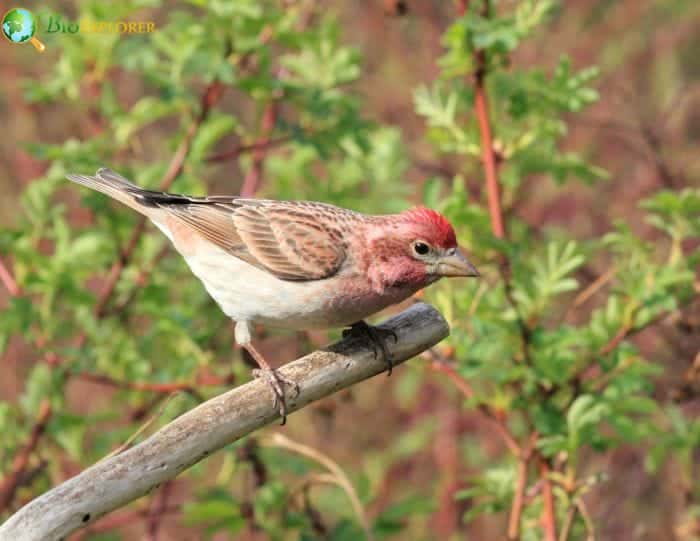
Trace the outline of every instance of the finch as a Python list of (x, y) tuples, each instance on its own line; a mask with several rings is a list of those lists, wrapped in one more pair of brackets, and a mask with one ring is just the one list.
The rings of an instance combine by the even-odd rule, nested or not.
[(480, 275), (457, 244), (455, 232), (448, 220), (436, 211), (420, 207), (392, 215), (368, 215), (323, 203), (306, 201), (282, 201), (224, 196), (193, 197), (142, 189), (112, 170), (101, 168), (92, 176), (69, 174), (67, 179), (110, 196), (149, 218), (168, 238), (226, 315), (235, 321), (235, 341), (254, 358), (260, 368), (253, 375), (264, 378), (270, 387), (284, 424), (287, 411), (284, 395), (284, 384), (290, 385), (298, 392), (298, 385), (274, 371), (252, 343), (251, 328), (255, 323), (294, 330), (349, 327), (351, 331), (367, 335), (381, 352), (391, 372), (391, 360), (385, 344), (386, 332), (365, 323), (365, 318), (389, 306), (405, 300), (419, 290), (445, 277), (474, 277)]

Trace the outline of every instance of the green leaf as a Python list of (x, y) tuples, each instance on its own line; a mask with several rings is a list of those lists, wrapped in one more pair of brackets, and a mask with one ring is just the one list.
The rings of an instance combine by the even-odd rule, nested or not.
[(235, 131), (238, 125), (237, 119), (230, 115), (220, 114), (211, 115), (198, 131), (193, 141), (190, 156), (193, 161), (203, 161), (208, 153), (217, 143), (221, 139), (225, 136)]
[(651, 215), (646, 219), (654, 226), (664, 231), (672, 237), (681, 240), (691, 236), (700, 237), (700, 189), (687, 188), (679, 191), (661, 190), (640, 203), (641, 208), (648, 210)]
[(25, 414), (30, 417), (34, 416), (36, 411), (38, 411), (40, 403), (46, 398), (52, 396), (52, 375), (50, 367), (43, 363), (39, 363), (32, 368), (26, 381), (24, 392), (20, 398), (20, 404)]
[(230, 534), (235, 534), (246, 524), (246, 520), (241, 514), (237, 503), (227, 491), (217, 488), (201, 496), (196, 500), (184, 505), (184, 522), (189, 525), (204, 525), (210, 535), (216, 532), (224, 531)]
[(569, 409), (566, 416), (569, 433), (569, 440), (570, 452), (574, 453), (584, 438), (587, 430), (599, 424), (604, 417), (610, 412), (609, 406), (594, 396), (589, 394), (584, 394), (576, 398)]

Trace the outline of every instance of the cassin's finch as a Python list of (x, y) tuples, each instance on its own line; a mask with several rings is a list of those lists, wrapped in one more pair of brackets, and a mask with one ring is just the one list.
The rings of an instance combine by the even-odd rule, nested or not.
[(283, 384), (298, 385), (284, 379), (272, 369), (251, 342), (251, 325), (257, 323), (296, 330), (350, 326), (355, 331), (366, 333), (381, 350), (391, 370), (391, 363), (380, 330), (364, 323), (364, 318), (402, 300), (443, 277), (478, 276), (477, 271), (458, 247), (453, 227), (442, 215), (430, 209), (417, 208), (394, 215), (372, 216), (318, 202), (248, 199), (231, 196), (190, 197), (142, 189), (111, 170), (101, 168), (94, 176), (68, 175), (70, 180), (104, 193), (144, 214), (169, 238), (225, 314), (235, 320), (235, 340), (252, 355), (261, 368), (256, 374), (264, 378), (271, 387), (284, 421), (286, 413)]

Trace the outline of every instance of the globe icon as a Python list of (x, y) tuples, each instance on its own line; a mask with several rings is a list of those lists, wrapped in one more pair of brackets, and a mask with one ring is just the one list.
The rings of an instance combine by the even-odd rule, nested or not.
[(29, 10), (22, 8), (12, 8), (3, 16), (2, 23), (2, 33), (10, 42), (19, 44), (29, 41), (41, 52), (46, 47), (37, 39), (34, 36), (36, 32), (36, 21), (33, 14)]

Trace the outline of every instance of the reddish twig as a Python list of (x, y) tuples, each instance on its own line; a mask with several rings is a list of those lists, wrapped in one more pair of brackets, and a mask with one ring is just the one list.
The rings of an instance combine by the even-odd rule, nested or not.
[(162, 487), (158, 494), (158, 498), (154, 498), (152, 504), (146, 517), (147, 525), (147, 534), (146, 539), (149, 541), (157, 541), (158, 533), (162, 519), (164, 518), (172, 486), (172, 482), (167, 482)]
[(540, 478), (542, 485), (543, 506), (541, 518), (542, 524), (544, 531), (544, 541), (557, 541), (556, 528), (556, 522), (555, 507), (551, 481), (549, 478), (550, 467), (547, 461), (544, 457), (539, 457), (539, 466)]
[[(482, 159), (486, 175), (488, 204), (492, 227), (495, 236), (502, 239), (506, 236), (502, 212), (499, 183), (496, 164), (496, 157), (493, 147), (493, 140), (490, 125), (487, 95), (484, 83), (485, 73), (484, 61), (480, 63), (475, 75), (475, 109), (479, 124), (482, 144)], [(478, 54), (477, 59), (484, 55)]]
[(624, 340), (633, 336), (660, 323), (674, 312), (680, 311), (688, 307), (693, 301), (694, 297), (691, 296), (672, 311), (662, 311), (646, 322), (642, 325), (634, 326), (628, 323), (624, 324), (608, 342), (599, 350), (598, 354), (602, 356), (609, 354), (617, 348)]
[[(75, 541), (81, 541), (88, 538), (93, 534), (115, 530), (122, 527), (133, 525), (139, 520), (148, 516), (150, 509), (141, 509), (136, 511), (110, 515), (102, 518), (94, 524), (75, 534), (74, 533)], [(172, 514), (177, 514), (182, 512), (182, 504), (175, 504), (166, 507), (161, 511), (161, 515)]]
[[(245, 178), (240, 191), (241, 197), (251, 197), (256, 194), (261, 184), (265, 160), (269, 149), (277, 144), (275, 141), (285, 140), (282, 138), (275, 140), (271, 139), (271, 135), (276, 125), (279, 107), (279, 101), (283, 96), (283, 90), (278, 90), (270, 98), (266, 104), (261, 118), (259, 139), (253, 143), (253, 162), (250, 169)], [(314, 13), (314, 3), (310, 2), (300, 17), (297, 27), (299, 31), (303, 30), (312, 22)], [(269, 26), (264, 26), (258, 38), (261, 45), (269, 43), (273, 36), (273, 29)], [(241, 68), (248, 64), (250, 57), (246, 55), (241, 62)]]
[(195, 387), (198, 385), (211, 386), (224, 386), (234, 384), (234, 378), (233, 374), (222, 378), (213, 376), (201, 377), (197, 377), (195, 383), (185, 382), (172, 382), (164, 383), (150, 382), (128, 381), (118, 380), (106, 375), (86, 372), (78, 372), (75, 377), (91, 382), (123, 389), (161, 393), (162, 394), (170, 394), (181, 391), (189, 393), (201, 402), (203, 399)]
[(629, 325), (623, 325), (617, 332), (600, 350), (599, 353), (602, 356), (606, 355), (610, 353), (616, 349), (619, 345), (628, 335), (632, 329)]
[(27, 442), (15, 456), (13, 462), (12, 468), (5, 478), (0, 487), (0, 511), (5, 509), (10, 506), (14, 498), (16, 492), (25, 477), (25, 473), (29, 464), (30, 457), (37, 447), (40, 440), (52, 415), (52, 410), (50, 402), (47, 398), (40, 403), (37, 419), (31, 431)]
[(251, 168), (247, 174), (240, 192), (241, 197), (252, 197), (257, 192), (262, 179), (264, 164), (271, 141), (270, 136), (275, 126), (277, 119), (278, 105), (277, 101), (274, 97), (266, 105), (261, 119), (260, 138), (254, 143), (256, 147), (253, 153), (253, 162)]
[[(220, 82), (214, 81), (206, 89), (200, 101), (200, 110), (194, 121), (189, 127), (180, 145), (173, 156), (160, 184), (160, 190), (167, 190), (183, 170), (185, 160), (189, 152), (193, 140), (199, 128), (206, 119), (213, 106), (220, 100), (224, 87)], [(99, 294), (93, 312), (97, 320), (107, 316), (107, 306), (115, 291), (122, 274), (132, 257), (146, 228), (147, 217), (141, 216), (125, 246), (121, 250), (118, 258), (109, 270), (104, 284)], [(74, 347), (79, 348), (85, 344), (87, 337), (86, 332), (82, 332), (75, 338)]]
[[(482, 151), (482, 159), (486, 177), (488, 203), (493, 233), (499, 238), (505, 238), (506, 234), (504, 225), (502, 208), (500, 196), (500, 187), (497, 170), (497, 158), (493, 145), (493, 139), (489, 114), (487, 92), (485, 86), (485, 79), (487, 71), (487, 61), (485, 51), (481, 49), (475, 52), (476, 68), (474, 74), (474, 86), (475, 94), (474, 105), (480, 131)], [(458, 5), (458, 13), (462, 16), (466, 14), (469, 2), (465, 0), (459, 0)], [(488, 17), (490, 10), (489, 0), (484, 0), (483, 15)]]
[(570, 533), (574, 524), (578, 510), (578, 506), (572, 503), (569, 507), (565, 516), (560, 533), (559, 541), (568, 541)]
[(21, 296), (21, 290), (14, 277), (6, 265), (0, 259), (0, 280), (4, 285), (12, 297)]
[(511, 507), (508, 523), (507, 537), (509, 541), (515, 541), (520, 539), (520, 524), (524, 500), (525, 491), (527, 484), (527, 476), (529, 460), (523, 457), (518, 461), (516, 482), (513, 500)]
[[(503, 418), (485, 404), (479, 404), (478, 409), (489, 421), (499, 434), (510, 451), (517, 456), (521, 453), (521, 449), (515, 438), (510, 431)], [(437, 358), (437, 354), (433, 350), (429, 350), (428, 355), (432, 355), (431, 364), (429, 365), (432, 370), (446, 374), (453, 382), (466, 398), (470, 399), (474, 399), (474, 393), (469, 383), (448, 363)]]
[[(506, 239), (506, 230), (504, 222), (498, 173), (498, 161), (494, 147), (488, 103), (488, 96), (486, 88), (487, 58), (485, 49), (477, 49), (474, 53), (475, 70), (473, 75), (474, 99), (474, 108), (478, 123), (481, 140), (482, 158), (486, 179), (487, 197), (492, 233), (499, 239)], [(527, 485), (529, 465), (534, 446), (538, 436), (537, 432), (533, 431), (528, 440), (521, 448), (513, 437), (513, 443), (509, 445), (518, 459), (516, 483), (507, 528), (507, 538), (511, 541), (520, 540), (520, 527)], [(506, 299), (517, 315), (517, 322), (522, 342), (522, 350), (523, 360), (528, 364), (532, 364), (529, 357), (530, 329), (521, 316), (513, 292), (511, 280), (511, 266), (506, 254), (499, 256), (499, 271), (504, 283), (504, 292)], [(469, 7), (469, 0), (458, 0), (457, 9), (460, 16), (465, 16)], [(483, 0), (482, 16), (488, 18), (490, 14), (490, 0)], [(499, 424), (505, 427), (505, 422)]]
[(585, 303), (616, 276), (617, 268), (613, 266), (600, 275), (582, 291), (578, 293), (570, 305), (565, 314), (564, 319), (568, 319), (575, 310)]
[(460, 16), (464, 16), (466, 13), (468, 8), (469, 2), (469, 0), (457, 0), (457, 11)]
[(253, 151), (265, 151), (290, 141), (293, 137), (291, 135), (287, 135), (265, 141), (263, 140), (259, 140), (253, 143), (245, 145), (239, 145), (229, 150), (217, 154), (213, 154), (205, 159), (208, 163), (224, 161), (230, 159), (238, 158), (241, 155)]
[(516, 482), (513, 499), (509, 516), (507, 531), (507, 537), (508, 541), (516, 541), (520, 539), (520, 526), (527, 485), (529, 464), (532, 456), (532, 452), (538, 436), (537, 432), (533, 432), (530, 437), (526, 445), (518, 455), (518, 460)]
[(191, 383), (187, 382), (173, 382), (165, 383), (119, 380), (106, 375), (86, 372), (75, 373), (75, 377), (87, 381), (103, 385), (124, 389), (140, 391), (146, 391), (167, 394), (182, 391), (189, 393), (193, 391), (193, 387)]
[[(487, 71), (487, 60), (485, 50), (479, 49), (474, 52), (476, 69), (474, 73), (475, 111), (478, 121), (481, 140), (482, 154), (482, 160), (486, 177), (488, 203), (492, 232), (497, 238), (506, 239), (506, 231), (504, 223), (499, 180), (497, 166), (498, 162), (494, 147), (488, 105), (488, 97), (485, 82)], [(504, 253), (499, 256), (499, 271), (503, 280), (506, 299), (517, 315), (517, 321), (523, 345), (523, 358), (526, 363), (530, 364), (529, 352), (530, 330), (520, 314), (517, 303), (514, 297), (511, 279), (511, 265)], [(458, 0), (458, 12), (461, 17), (465, 15), (469, 6), (468, 0)], [(490, 17), (490, 0), (483, 0), (482, 16)]]
[[(146, 228), (146, 219), (142, 216), (138, 222), (125, 246), (121, 250), (118, 258), (109, 270), (104, 284), (98, 296), (97, 302), (94, 308), (94, 314), (97, 319), (103, 318), (106, 314), (107, 305), (114, 292), (124, 270), (131, 258)], [(77, 346), (82, 346), (86, 338), (86, 334), (81, 334), (77, 341)]]
[[(167, 170), (162, 179), (159, 188), (164, 191), (170, 187), (182, 171), (193, 140), (200, 127), (206, 119), (214, 105), (220, 100), (224, 87), (220, 82), (214, 81), (206, 89), (200, 101), (200, 110), (194, 121), (189, 127), (183, 139), (171, 160)], [(112, 265), (104, 285), (98, 296), (98, 300), (93, 310), (98, 319), (105, 315), (107, 305), (112, 296), (126, 266), (129, 262), (146, 228), (147, 218), (142, 216), (132, 232), (131, 236), (122, 250), (117, 261)], [(80, 344), (84, 343), (85, 337), (79, 340)]]
[(433, 535), (439, 539), (449, 539), (453, 537), (460, 522), (461, 513), (458, 500), (454, 497), (459, 488), (461, 474), (460, 469), (460, 445), (459, 441), (460, 429), (459, 411), (447, 404), (444, 410), (435, 414), (439, 419), (438, 423), (440, 428), (436, 432), (433, 439), (433, 453), (436, 469), (439, 473), (437, 480), (438, 492), (436, 496), (437, 508), (431, 519)]

